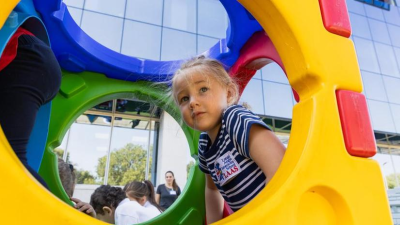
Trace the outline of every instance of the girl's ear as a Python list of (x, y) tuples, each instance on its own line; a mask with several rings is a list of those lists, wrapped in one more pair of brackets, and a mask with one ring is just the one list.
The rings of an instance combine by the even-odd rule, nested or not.
[(107, 215), (112, 215), (112, 209), (110, 207), (106, 206), (105, 206), (102, 208), (104, 213)]
[(236, 90), (233, 84), (230, 84), (227, 88), (227, 99), (228, 105), (231, 105), (236, 103), (236, 96), (239, 94), (235, 92), (237, 91)]

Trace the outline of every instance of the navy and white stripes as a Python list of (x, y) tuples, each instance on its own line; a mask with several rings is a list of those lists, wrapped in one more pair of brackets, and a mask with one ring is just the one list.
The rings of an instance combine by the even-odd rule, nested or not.
[[(250, 129), (253, 124), (258, 124), (268, 129), (270, 129), (259, 117), (243, 107), (238, 105), (234, 105), (229, 107), (224, 111), (222, 120), (221, 129), (214, 144), (211, 145), (211, 141), (206, 133), (202, 133), (199, 140), (199, 167), (203, 172), (211, 175), (217, 187), (227, 203), (229, 204), (233, 211), (237, 211), (254, 198), (264, 187), (266, 182), (266, 178), (263, 172), (251, 158), (249, 148), (249, 137)], [(228, 160), (231, 166), (225, 166), (222, 162)], [(235, 169), (231, 174), (229, 168), (234, 168), (236, 165), (240, 170)], [(229, 179), (224, 181), (224, 177)]]

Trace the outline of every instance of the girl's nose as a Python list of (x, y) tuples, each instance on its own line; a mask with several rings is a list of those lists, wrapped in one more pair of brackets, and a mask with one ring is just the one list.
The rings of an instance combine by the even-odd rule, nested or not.
[(194, 106), (198, 106), (198, 100), (197, 102), (196, 98), (192, 97), (190, 99), (190, 108), (193, 109), (196, 107)]

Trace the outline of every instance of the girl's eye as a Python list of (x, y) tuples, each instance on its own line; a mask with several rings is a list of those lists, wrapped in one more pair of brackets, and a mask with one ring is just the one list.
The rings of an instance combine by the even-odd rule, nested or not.
[(189, 99), (186, 95), (184, 98), (183, 96), (180, 100), (180, 104), (181, 103), (188, 101)]
[(200, 90), (200, 92), (204, 92), (208, 91), (208, 88), (206, 87), (202, 87)]

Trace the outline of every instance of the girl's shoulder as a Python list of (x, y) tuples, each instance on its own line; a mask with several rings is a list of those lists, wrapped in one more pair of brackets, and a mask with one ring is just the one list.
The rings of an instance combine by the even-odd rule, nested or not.
[(245, 115), (256, 116), (255, 114), (243, 106), (241, 105), (239, 105), (235, 104), (237, 105), (232, 105), (226, 108), (223, 112), (223, 118), (226, 119), (228, 117), (241, 115)]

